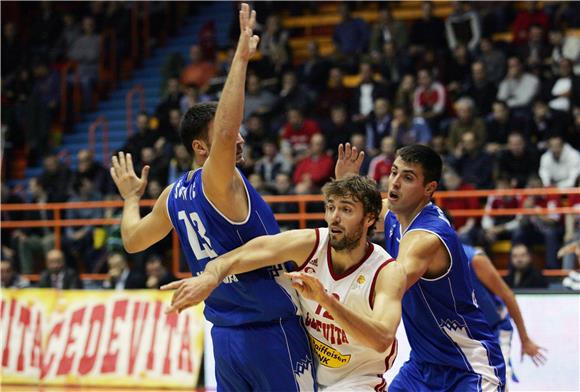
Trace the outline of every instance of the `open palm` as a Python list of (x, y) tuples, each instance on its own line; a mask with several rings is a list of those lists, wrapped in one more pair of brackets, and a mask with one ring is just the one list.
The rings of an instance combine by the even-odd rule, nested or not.
[(244, 60), (249, 61), (256, 52), (259, 40), (259, 36), (252, 34), (256, 24), (256, 14), (255, 10), (250, 11), (250, 6), (246, 3), (242, 3), (239, 13), (240, 33), (240, 37), (238, 43), (237, 52)]
[(134, 197), (139, 198), (142, 196), (147, 186), (147, 181), (150, 168), (149, 166), (144, 166), (142, 170), (141, 177), (137, 177), (133, 164), (131, 154), (120, 152), (112, 157), (112, 166), (110, 170), (111, 176), (117, 187), (122, 198), (126, 199)]

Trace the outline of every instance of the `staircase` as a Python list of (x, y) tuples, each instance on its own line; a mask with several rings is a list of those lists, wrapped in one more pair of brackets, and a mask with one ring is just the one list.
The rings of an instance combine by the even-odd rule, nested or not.
[[(169, 39), (166, 46), (153, 50), (151, 57), (145, 60), (142, 68), (135, 71), (132, 79), (119, 82), (117, 89), (111, 92), (108, 100), (99, 103), (95, 112), (84, 115), (81, 121), (75, 124), (73, 132), (64, 135), (62, 143), (56, 152), (69, 156), (71, 168), (75, 169), (77, 165), (77, 154), (79, 150), (89, 147), (89, 129), (92, 123), (100, 116), (104, 116), (107, 120), (109, 125), (108, 136), (108, 156), (123, 146), (127, 137), (127, 121), (126, 98), (128, 92), (136, 85), (140, 85), (144, 88), (145, 102), (145, 111), (152, 115), (161, 96), (161, 68), (167, 57), (173, 53), (180, 53), (187, 63), (189, 56), (189, 49), (191, 45), (197, 42), (200, 29), (206, 22), (214, 20), (216, 27), (217, 48), (224, 48), (228, 43), (228, 33), (234, 10), (231, 2), (221, 1), (209, 3), (205, 6), (200, 8), (198, 14), (189, 18), (176, 36)], [(107, 165), (111, 156), (103, 157), (103, 127), (98, 127), (95, 133), (95, 159)], [(25, 179), (9, 181), (10, 186), (24, 185), (27, 179), (40, 175), (42, 171), (42, 166), (28, 168), (25, 172)], [(135, 95), (133, 102), (132, 118), (133, 124), (139, 111), (139, 96)]]

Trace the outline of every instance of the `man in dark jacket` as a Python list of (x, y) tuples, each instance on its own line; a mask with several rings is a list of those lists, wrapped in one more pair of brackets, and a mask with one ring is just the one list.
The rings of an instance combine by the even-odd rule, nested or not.
[(53, 288), (66, 290), (69, 289), (83, 289), (83, 283), (76, 271), (65, 266), (65, 258), (63, 252), (58, 249), (52, 249), (46, 253), (46, 268), (42, 273), (40, 278), (39, 287), (44, 288)]
[(144, 275), (138, 271), (130, 269), (124, 253), (110, 253), (107, 260), (109, 269), (108, 272), (108, 277), (103, 283), (103, 288), (108, 289), (122, 290), (129, 289), (142, 289), (146, 288), (146, 279)]
[(505, 277), (506, 283), (512, 288), (548, 288), (548, 283), (545, 277), (533, 266), (530, 252), (527, 246), (524, 243), (512, 244), (510, 271), (509, 275)]

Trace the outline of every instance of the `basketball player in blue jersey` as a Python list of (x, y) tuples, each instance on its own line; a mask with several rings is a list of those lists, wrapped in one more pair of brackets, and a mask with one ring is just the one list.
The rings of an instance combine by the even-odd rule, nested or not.
[[(180, 127), (181, 138), (189, 152), (193, 154), (196, 170), (186, 173), (163, 191), (150, 213), (141, 219), (139, 212), (139, 201), (146, 187), (149, 168), (145, 166), (140, 178), (135, 174), (131, 156), (122, 152), (112, 158), (111, 174), (124, 200), (124, 206), (121, 227), (124, 246), (128, 252), (139, 252), (162, 239), (175, 227), (192, 275), (201, 274), (211, 260), (240, 246), (258, 236), (279, 233), (279, 228), (269, 207), (235, 165), (242, 160), (243, 140), (239, 133), (244, 104), (244, 87), (248, 62), (255, 52), (259, 38), (253, 33), (256, 17), (247, 4), (242, 4), (239, 16), (241, 32), (236, 51), (219, 103), (201, 103), (190, 108), (183, 118)], [(220, 285), (205, 302), (205, 316), (214, 325), (212, 333), (218, 391), (294, 391), (315, 389), (313, 359), (306, 333), (299, 314), (296, 295), (289, 279), (284, 276), (282, 266), (275, 266), (246, 273), (227, 276)]]
[[(382, 214), (384, 218), (385, 248), (406, 269), (407, 287), (402, 304), (402, 318), (411, 349), (410, 358), (402, 367), (389, 387), (389, 391), (505, 391), (505, 365), (500, 348), (482, 312), (477, 306), (471, 281), (467, 259), (457, 235), (440, 209), (430, 202), (437, 187), (442, 169), (442, 161), (438, 154), (430, 148), (422, 145), (412, 145), (398, 149), (388, 181), (388, 196), (384, 201)], [(336, 178), (351, 174), (357, 174), (365, 154), (341, 145), (336, 168)]]
[(509, 387), (510, 379), (517, 382), (510, 360), (511, 342), (513, 333), (512, 318), (516, 326), (521, 343), (521, 360), (525, 354), (529, 355), (536, 366), (541, 365), (546, 361), (545, 355), (541, 352), (541, 348), (529, 338), (520, 309), (513, 293), (501, 277), (486, 254), (482, 250), (463, 244), (463, 248), (470, 266), (470, 274), (478, 305), (495, 335), (498, 340), (506, 366), (506, 382)]

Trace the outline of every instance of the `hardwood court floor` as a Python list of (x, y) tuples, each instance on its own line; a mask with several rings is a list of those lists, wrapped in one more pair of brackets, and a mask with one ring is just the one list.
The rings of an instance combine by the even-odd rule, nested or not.
[(75, 391), (92, 392), (181, 392), (185, 391), (192, 392), (209, 392), (213, 390), (198, 388), (192, 391), (191, 389), (170, 389), (148, 388), (134, 388), (128, 387), (124, 388), (92, 387), (82, 387), (78, 386), (60, 387), (32, 385), (28, 386), (16, 385), (8, 385), (0, 384), (0, 392), (71, 392)]

